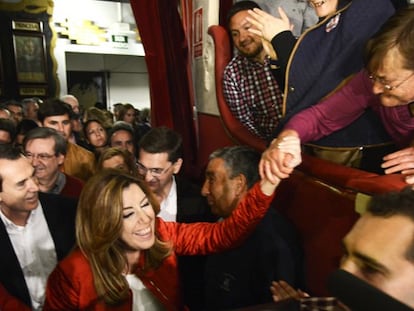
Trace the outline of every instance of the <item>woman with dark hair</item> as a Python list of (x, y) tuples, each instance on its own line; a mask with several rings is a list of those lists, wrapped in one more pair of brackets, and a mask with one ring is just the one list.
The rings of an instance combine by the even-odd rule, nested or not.
[(124, 104), (119, 112), (119, 119), (120, 121), (124, 121), (130, 124), (135, 128), (136, 124), (135, 123), (136, 112), (135, 107), (131, 104), (127, 103), (125, 104)]
[(108, 144), (108, 134), (101, 121), (97, 120), (90, 119), (83, 125), (84, 136), (91, 149), (95, 154), (96, 158), (99, 158), (99, 156), (106, 148)]

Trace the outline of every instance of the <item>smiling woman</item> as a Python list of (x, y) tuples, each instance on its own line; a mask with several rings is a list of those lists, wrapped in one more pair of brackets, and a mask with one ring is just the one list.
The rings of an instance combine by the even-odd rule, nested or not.
[(272, 184), (264, 180), (260, 185), (256, 184), (231, 216), (223, 222), (213, 223), (196, 223), (188, 224), (164, 221), (156, 216), (159, 211), (159, 205), (151, 191), (141, 180), (117, 170), (108, 169), (97, 174), (88, 181), (84, 188), (79, 201), (76, 222), (77, 249), (59, 264), (49, 278), (44, 310), (103, 310), (148, 310), (187, 310), (182, 303), (180, 290), (176, 255), (196, 255), (217, 252), (236, 244), (250, 233), (266, 212), (273, 197), (272, 194), (278, 183)]

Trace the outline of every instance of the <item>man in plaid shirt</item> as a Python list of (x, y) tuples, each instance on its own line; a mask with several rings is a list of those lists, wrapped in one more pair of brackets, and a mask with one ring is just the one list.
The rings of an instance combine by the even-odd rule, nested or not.
[(239, 53), (230, 62), (225, 69), (223, 79), (223, 85), (224, 95), (227, 103), (234, 116), (253, 133), (265, 140), (270, 140), (275, 129), (282, 115), (282, 93), (276, 80), (272, 73), (270, 59), (267, 55), (263, 47), (261, 39), (247, 30), (252, 26), (245, 18), (248, 16), (248, 9), (260, 8), (254, 1), (242, 1), (233, 5), (228, 14), (227, 23), (234, 45)]

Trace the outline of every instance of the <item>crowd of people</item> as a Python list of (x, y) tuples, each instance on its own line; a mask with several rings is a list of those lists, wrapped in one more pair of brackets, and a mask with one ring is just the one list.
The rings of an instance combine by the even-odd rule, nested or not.
[[(68, 95), (60, 99), (36, 101), (33, 126), (24, 133), (20, 144), (16, 142), (16, 129), (26, 118), (22, 105), (16, 102), (15, 116), (22, 115), (18, 121), (13, 119), (6, 103), (2, 109), (9, 117), (0, 120), (11, 126), (1, 128), (5, 140), (0, 146), (0, 242), (4, 247), (0, 277), (0, 309), (5, 310), (84, 310), (88, 309), (145, 310), (182, 310), (188, 307), (192, 310), (214, 309), (218, 306), (239, 307), (260, 301), (267, 302), (273, 300), (267, 285), (275, 278), (284, 277), (294, 284), (300, 273), (300, 260), (294, 265), (296, 251), (300, 253), (298, 244), (289, 244), (289, 225), (272, 209), (268, 211), (274, 190), (281, 180), (268, 171), (268, 176), (260, 178), (258, 171), (259, 154), (247, 147), (228, 147), (212, 155), (211, 162), (223, 159), (222, 167), (209, 166), (207, 178), (203, 188), (179, 175), (183, 161), (182, 138), (177, 132), (165, 127), (149, 127), (138, 141), (130, 104), (119, 109), (119, 120), (115, 122), (107, 118), (108, 112), (89, 108), (81, 120), (80, 108), (74, 96)], [(236, 299), (255, 287), (244, 288), (239, 281), (232, 279), (230, 294), (218, 296), (212, 293), (221, 287), (223, 275), (240, 278), (245, 266), (263, 254), (255, 251), (256, 256), (240, 261), (239, 271), (230, 272), (215, 264), (226, 259), (208, 255), (232, 248), (241, 243), (253, 231), (258, 237), (228, 256), (249, 252), (257, 240), (264, 240), (269, 229), (274, 231), (275, 242), (267, 243), (263, 251), (270, 250), (275, 254), (267, 265), (276, 271), (270, 274), (258, 293), (244, 301)], [(222, 174), (230, 164), (234, 167), (219, 179), (211, 176)], [(254, 229), (264, 215), (263, 230)], [(293, 143), (291, 153), (299, 153)], [(272, 262), (276, 259), (283, 264), (276, 266)], [(287, 229), (277, 228), (283, 223)], [(229, 261), (228, 268), (234, 268)], [(224, 187), (226, 191), (216, 191)]]
[[(261, 1), (270, 12), (266, 12), (254, 1), (237, 1), (229, 11), (227, 23), (237, 54), (224, 71), (224, 91), (231, 110), (253, 133), (270, 141), (269, 147), (261, 154), (247, 146), (231, 146), (218, 149), (209, 156), (203, 184), (194, 183), (180, 174), (184, 159), (182, 136), (168, 127), (151, 127), (149, 111), (136, 109), (132, 104), (115, 104), (112, 112), (98, 105), (84, 109), (73, 94), (51, 99), (28, 98), (21, 101), (6, 101), (0, 105), (0, 243), (3, 251), (0, 257), (0, 310), (228, 310), (289, 299), (318, 301), (301, 290), (305, 284), (301, 242), (291, 224), (271, 206), (275, 191), (282, 179), (288, 178), (301, 161), (302, 143), (316, 141), (329, 135), (328, 145), (368, 149), (380, 154), (386, 173), (403, 172), (408, 184), (414, 184), (413, 131), (412, 108), (414, 81), (414, 7), (395, 10), (392, 1), (341, 0), (297, 1), (274, 8), (271, 1)], [(344, 239), (344, 256), (340, 267), (408, 308), (414, 308), (414, 271), (412, 238), (414, 231), (414, 190), (407, 188), (401, 192), (377, 196)], [(383, 148), (390, 141), (404, 149), (382, 157)], [(353, 305), (345, 299), (336, 306), (341, 310), (349, 310)], [(329, 136), (342, 130), (339, 136)], [(299, 31), (293, 25), (302, 25)]]

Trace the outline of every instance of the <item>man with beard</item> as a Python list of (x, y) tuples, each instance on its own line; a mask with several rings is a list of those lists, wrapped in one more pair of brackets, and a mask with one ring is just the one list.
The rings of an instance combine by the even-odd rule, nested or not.
[(248, 31), (252, 24), (247, 21), (248, 11), (254, 8), (260, 8), (254, 1), (242, 1), (234, 4), (228, 13), (227, 20), (228, 29), (234, 45), (238, 53), (230, 62), (225, 69), (223, 77), (223, 90), (226, 101), (234, 116), (253, 133), (264, 139), (269, 139), (282, 116), (282, 93), (272, 71), (276, 66), (269, 58), (263, 46), (261, 38)]

